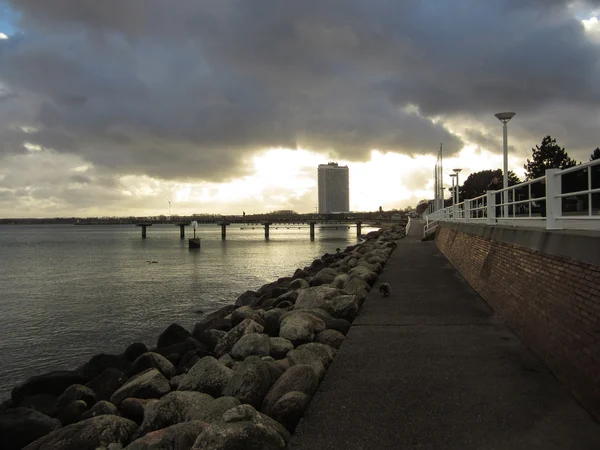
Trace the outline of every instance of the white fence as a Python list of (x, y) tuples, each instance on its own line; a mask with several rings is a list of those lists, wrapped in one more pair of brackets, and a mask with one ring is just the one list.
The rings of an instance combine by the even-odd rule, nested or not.
[(425, 236), (434, 231), (439, 222), (448, 221), (474, 223), (480, 223), (488, 225), (502, 225), (545, 228), (551, 230), (567, 229), (600, 230), (600, 160), (597, 160), (562, 170), (554, 169), (547, 170), (545, 176), (495, 191), (489, 191), (484, 195), (432, 212), (432, 204), (424, 215), (427, 221), (423, 231)]

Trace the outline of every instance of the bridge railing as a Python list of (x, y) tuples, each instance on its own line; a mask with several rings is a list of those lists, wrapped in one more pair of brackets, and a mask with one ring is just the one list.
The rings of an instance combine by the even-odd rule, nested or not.
[(435, 229), (437, 222), (447, 221), (477, 223), (484, 223), (488, 225), (508, 225), (518, 227), (535, 227), (549, 229), (567, 229), (600, 230), (600, 159), (562, 170), (549, 168), (544, 176), (495, 191), (489, 191), (483, 195), (427, 214), (424, 233)]

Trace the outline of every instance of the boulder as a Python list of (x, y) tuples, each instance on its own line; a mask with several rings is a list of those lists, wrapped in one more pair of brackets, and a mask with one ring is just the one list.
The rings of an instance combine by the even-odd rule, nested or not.
[(287, 286), (291, 289), (297, 290), (302, 289), (309, 287), (309, 283), (306, 279), (302, 278), (296, 278)]
[(281, 277), (276, 281), (276, 285), (278, 286), (287, 287), (292, 280), (293, 282), (293, 278), (291, 277)]
[(377, 274), (381, 273), (382, 269), (382, 265), (378, 263), (372, 264), (371, 264), (364, 258), (363, 258), (358, 261), (358, 263), (356, 267), (364, 267), (369, 270), (376, 273)]
[(270, 355), (275, 359), (280, 359), (285, 358), (289, 351), (294, 349), (292, 342), (287, 339), (280, 337), (271, 337), (270, 340), (271, 347), (270, 350)]
[(296, 349), (289, 352), (287, 359), (291, 366), (298, 365), (305, 365), (310, 366), (313, 370), (319, 381), (321, 381), (325, 375), (326, 371), (326, 367), (322, 361), (313, 353), (306, 350), (300, 350)]
[(271, 378), (268, 364), (255, 356), (250, 356), (243, 361), (235, 372), (225, 388), (224, 395), (235, 397), (242, 403), (251, 405), (255, 407), (259, 407), (268, 391), (271, 385)]
[(366, 281), (361, 278), (357, 277), (348, 276), (344, 282), (343, 291), (349, 294), (356, 295), (360, 299), (365, 299), (371, 289), (370, 285)]
[(146, 345), (142, 343), (134, 343), (129, 345), (125, 351), (124, 355), (126, 360), (130, 362), (134, 361), (141, 355), (148, 352)]
[(84, 420), (101, 415), (116, 415), (116, 416), (120, 415), (117, 407), (113, 404), (109, 402), (105, 401), (100, 401), (95, 404), (87, 411), (80, 417)]
[(191, 350), (183, 355), (180, 359), (177, 365), (176, 370), (176, 374), (186, 374), (202, 357), (207, 356), (202, 352), (195, 350)]
[(184, 378), (184, 374), (180, 374), (182, 375), (177, 375), (169, 380), (169, 383), (172, 391), (177, 389), (180, 383), (183, 379)]
[(254, 420), (252, 421), (240, 421), (225, 423), (214, 423), (209, 425), (197, 438), (191, 450), (285, 450), (285, 443), (277, 431), (270, 427), (263, 421)]
[(359, 305), (357, 299), (355, 295), (340, 295), (330, 300), (328, 304), (328, 310), (334, 317), (347, 320), (351, 322), (355, 319), (358, 313), (359, 309)]
[(271, 383), (273, 385), (290, 366), (289, 360), (285, 359), (273, 361), (272, 362), (267, 362), (268, 368), (270, 373)]
[(88, 410), (88, 405), (85, 401), (81, 400), (76, 400), (63, 407), (59, 410), (57, 410), (56, 416), (60, 421), (63, 426), (69, 425), (73, 423), (79, 422), (83, 417), (84, 413)]
[(281, 320), (279, 337), (287, 339), (295, 345), (313, 341), (315, 335), (326, 329), (324, 321), (309, 313), (294, 312), (296, 313), (285, 317)]
[(343, 288), (348, 277), (346, 273), (342, 273), (342, 274), (337, 275), (331, 284), (337, 289), (343, 289)]
[(82, 400), (88, 405), (94, 405), (96, 402), (96, 397), (93, 391), (89, 388), (79, 384), (76, 384), (69, 386), (57, 400), (56, 405), (56, 410), (57, 414), (68, 405), (78, 400)]
[(224, 396), (215, 399), (214, 401), (207, 405), (203, 412), (201, 417), (204, 421), (212, 423), (213, 422), (221, 422), (223, 414), (230, 409), (239, 406), (240, 402), (237, 398), (229, 396)]
[(284, 309), (278, 308), (274, 308), (265, 312), (264, 319), (264, 332), (270, 336), (278, 336), (280, 327), (280, 321), (282, 317), (286, 312)]
[(198, 338), (199, 341), (207, 346), (210, 351), (214, 351), (215, 348), (219, 340), (223, 338), (227, 333), (227, 331), (216, 329), (209, 329), (202, 332)]
[(308, 406), (311, 399), (307, 394), (297, 391), (293, 391), (285, 394), (274, 404), (272, 411), (272, 418), (282, 424), (288, 431), (293, 432)]
[(297, 268), (292, 277), (292, 280), (300, 279), (302, 278), (306, 278), (310, 275), (304, 270), (299, 268)]
[(356, 266), (358, 262), (358, 259), (355, 257), (350, 257), (347, 262), (347, 265), (351, 268), (357, 267)]
[(206, 331), (211, 330), (229, 331), (232, 327), (231, 319), (229, 318), (214, 317), (214, 318), (200, 322), (196, 323), (192, 333), (193, 337), (203, 343), (202, 336)]
[(56, 371), (30, 378), (23, 383), (13, 388), (11, 395), (13, 405), (19, 406), (22, 400), (33, 395), (48, 394), (59, 396), (63, 393), (65, 389), (74, 384), (84, 384), (89, 380), (82, 376), (79, 372), (73, 371)]
[(214, 401), (213, 397), (207, 394), (189, 391), (176, 391), (168, 394), (159, 400), (146, 405), (142, 423), (136, 437), (139, 437), (151, 431), (159, 430), (176, 424), (193, 420), (200, 420), (207, 406)]
[(264, 424), (276, 431), (284, 441), (287, 444), (291, 437), (290, 434), (280, 423), (263, 413), (259, 412), (252, 406), (247, 404), (242, 404), (225, 412), (222, 417), (224, 423), (231, 423), (249, 421)]
[(305, 270), (309, 276), (313, 276), (326, 267), (325, 263), (320, 259), (315, 259), (313, 261), (309, 267), (305, 268)]
[(336, 330), (332, 329), (328, 329), (316, 335), (315, 342), (327, 345), (335, 349), (339, 349), (342, 344), (345, 337), (342, 333)]
[(132, 363), (131, 373), (135, 374), (151, 368), (157, 369), (164, 377), (169, 378), (175, 376), (176, 372), (174, 365), (164, 357), (156, 353), (150, 352), (141, 355)]
[(226, 353), (229, 353), (237, 341), (244, 335), (250, 333), (262, 333), (264, 328), (263, 326), (251, 319), (246, 319), (233, 328), (220, 340), (215, 348), (214, 352), (217, 357), (220, 357)]
[(267, 356), (270, 354), (271, 346), (270, 338), (266, 334), (258, 333), (248, 333), (241, 337), (232, 348), (231, 355), (234, 359), (242, 360), (249, 356)]
[(15, 408), (10, 408), (0, 414), (0, 447), (4, 450), (19, 450), (28, 444), (46, 435), (59, 428), (61, 425), (60, 421), (32, 409), (20, 407)]
[(250, 319), (264, 326), (264, 322), (263, 320), (256, 310), (253, 309), (249, 306), (242, 306), (232, 312), (231, 317), (231, 322), (234, 327), (246, 319)]
[(324, 284), (328, 284), (332, 283), (337, 275), (338, 275), (336, 270), (332, 268), (325, 268), (321, 270), (310, 280), (309, 285), (312, 286), (319, 286)]
[(184, 377), (179, 384), (178, 391), (195, 391), (205, 393), (217, 397), (221, 396), (225, 387), (233, 375), (233, 371), (222, 364), (213, 357), (204, 357), (197, 363), (190, 370)]
[(127, 378), (123, 372), (115, 368), (108, 368), (99, 375), (87, 383), (85, 386), (94, 392), (97, 400), (106, 400), (110, 399), (111, 395), (124, 384)]
[[(156, 348), (154, 352), (166, 357), (171, 354), (184, 355), (190, 351), (195, 350), (208, 354), (210, 352), (207, 346), (203, 344), (196, 339), (190, 336), (185, 341), (170, 345), (169, 347)], [(176, 366), (178, 361), (170, 361)]]
[(344, 319), (333, 319), (329, 320), (324, 320), (327, 329), (330, 329), (338, 331), (344, 335), (346, 335), (351, 327), (351, 323), (348, 321)]
[(141, 424), (144, 419), (145, 408), (150, 404), (154, 402), (158, 402), (160, 400), (152, 399), (125, 398), (119, 406), (120, 415), (133, 421), (137, 423), (137, 424)]
[(158, 430), (150, 432), (141, 438), (137, 439), (127, 446), (124, 450), (189, 450), (194, 443), (198, 435), (206, 429), (207, 423), (196, 420), (180, 423)]
[(246, 291), (237, 298), (235, 302), (235, 306), (237, 307), (246, 306), (250, 306), (254, 304), (257, 300), (260, 295), (257, 294), (257, 292), (251, 291)]
[(20, 406), (24, 408), (30, 408), (49, 416), (53, 416), (55, 414), (56, 406), (57, 399), (58, 397), (51, 394), (40, 394), (27, 397), (21, 402)]
[(24, 447), (25, 450), (95, 450), (99, 447), (105, 447), (113, 443), (126, 444), (137, 429), (137, 423), (121, 417), (110, 415), (100, 415), (56, 430)]
[[(337, 354), (337, 350), (332, 347), (319, 343), (314, 342), (312, 343), (303, 344), (297, 348), (293, 351), (308, 352), (312, 353), (315, 357), (321, 361), (327, 369)], [(288, 354), (288, 361), (289, 359), (291, 364), (292, 362)]]
[(348, 277), (356, 277), (361, 279), (368, 283), (371, 287), (375, 282), (378, 275), (374, 272), (363, 266), (357, 265), (348, 272)]
[(88, 362), (77, 370), (83, 375), (86, 380), (82, 384), (96, 377), (109, 368), (115, 368), (123, 372), (127, 372), (129, 370), (131, 363), (126, 359), (124, 355), (103, 354), (94, 355)]
[(128, 397), (132, 397), (144, 399), (151, 398), (159, 398), (171, 391), (168, 380), (156, 369), (152, 368), (141, 373), (132, 378), (114, 393), (111, 397), (110, 401), (115, 405), (119, 405), (121, 401)]
[(335, 288), (327, 286), (316, 286), (300, 290), (294, 308), (295, 310), (304, 309), (314, 309), (318, 308), (322, 309), (326, 309), (328, 300), (340, 294), (339, 290)]
[(286, 301), (288, 302), (295, 303), (296, 300), (299, 294), (298, 291), (296, 291), (292, 290), (285, 293), (276, 298), (273, 302), (273, 306), (276, 306), (282, 302)]
[(159, 337), (157, 343), (157, 348), (163, 348), (171, 346), (171, 345), (186, 341), (187, 338), (192, 335), (184, 328), (177, 323), (173, 323), (162, 332)]
[(219, 358), (218, 361), (222, 364), (231, 369), (232, 368), (233, 368), (235, 361), (228, 352), (226, 354)]
[(296, 391), (302, 392), (311, 397), (317, 389), (318, 383), (318, 379), (312, 367), (307, 365), (294, 365), (289, 368), (275, 383), (269, 391), (262, 403), (261, 411), (272, 417), (273, 407), (282, 396), (289, 392)]

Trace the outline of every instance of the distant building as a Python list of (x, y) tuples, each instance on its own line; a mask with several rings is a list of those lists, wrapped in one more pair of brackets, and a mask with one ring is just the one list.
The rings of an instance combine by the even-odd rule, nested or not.
[(327, 214), (345, 212), (349, 212), (349, 170), (347, 166), (340, 166), (336, 163), (330, 162), (327, 164), (322, 164), (318, 166), (318, 192), (319, 204), (318, 206), (319, 214)]

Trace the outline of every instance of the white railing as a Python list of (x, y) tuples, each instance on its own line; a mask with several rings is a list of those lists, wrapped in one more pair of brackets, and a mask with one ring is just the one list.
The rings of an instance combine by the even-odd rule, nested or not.
[(550, 229), (577, 229), (600, 230), (600, 159), (562, 170), (556, 169), (548, 169), (545, 176), (495, 191), (489, 191), (483, 195), (430, 213), (425, 216), (426, 222), (424, 234), (432, 232), (440, 221), (453, 221), (499, 225), (522, 226)]

